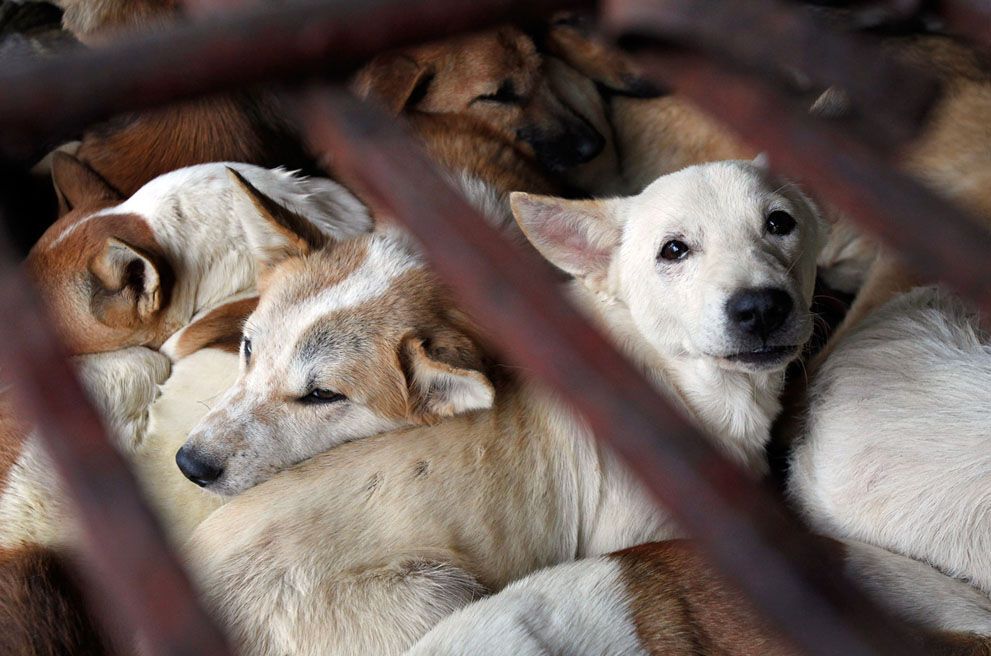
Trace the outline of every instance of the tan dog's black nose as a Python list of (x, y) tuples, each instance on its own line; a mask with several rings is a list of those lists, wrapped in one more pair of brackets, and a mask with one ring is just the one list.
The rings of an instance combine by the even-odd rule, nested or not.
[(554, 134), (535, 129), (522, 129), (517, 131), (517, 136), (531, 146), (538, 161), (550, 171), (561, 172), (590, 161), (601, 153), (605, 145), (605, 139), (599, 132), (583, 121), (578, 121), (562, 132)]
[(183, 445), (176, 454), (175, 461), (180, 470), (187, 478), (201, 487), (205, 487), (219, 479), (223, 472), (223, 468), (209, 461), (187, 445)]
[(758, 338), (765, 344), (773, 333), (782, 327), (791, 313), (794, 305), (792, 298), (785, 290), (773, 288), (747, 289), (736, 293), (728, 300), (726, 310), (733, 327), (741, 333)]

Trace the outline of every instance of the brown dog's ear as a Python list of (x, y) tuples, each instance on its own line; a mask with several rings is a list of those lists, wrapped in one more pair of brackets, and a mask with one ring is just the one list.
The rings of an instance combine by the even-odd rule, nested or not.
[(52, 178), (59, 205), (59, 217), (75, 208), (102, 205), (123, 200), (123, 196), (90, 167), (75, 157), (60, 151), (52, 153), (51, 168)]
[(327, 245), (329, 238), (312, 222), (280, 204), (260, 191), (243, 177), (237, 170), (227, 168), (234, 185), (234, 210), (243, 216), (262, 219), (258, 221), (243, 220), (248, 241), (259, 260), (266, 265), (274, 265), (289, 257), (306, 255)]
[(621, 236), (621, 231), (617, 218), (617, 201), (603, 200), (570, 200), (554, 197), (515, 192), (510, 195), (511, 208), (518, 224), (527, 238), (546, 259), (562, 270), (595, 286), (603, 281)]
[(106, 325), (116, 327), (134, 327), (150, 320), (161, 309), (163, 297), (162, 272), (153, 255), (116, 238), (108, 238), (103, 251), (90, 262), (89, 269), (100, 288), (93, 293), (92, 308), (95, 316)]
[(386, 53), (375, 58), (357, 73), (352, 83), (352, 90), (361, 99), (372, 98), (384, 104), (392, 113), (397, 114), (414, 106), (425, 94), (434, 74), (432, 69), (420, 64), (408, 55), (397, 53)]
[(594, 27), (589, 21), (578, 15), (570, 12), (563, 12), (552, 18), (545, 45), (549, 53), (557, 57), (590, 79), (609, 94), (640, 98), (651, 98), (665, 95), (664, 90), (646, 79), (640, 72), (629, 57), (608, 43), (594, 31)]
[(412, 416), (426, 423), (468, 412), (491, 408), (494, 401), (495, 391), (493, 384), (483, 372), (481, 353), (477, 346), (463, 334), (451, 330), (439, 331), (427, 338), (410, 335), (403, 339), (400, 350), (400, 358), (407, 381)]

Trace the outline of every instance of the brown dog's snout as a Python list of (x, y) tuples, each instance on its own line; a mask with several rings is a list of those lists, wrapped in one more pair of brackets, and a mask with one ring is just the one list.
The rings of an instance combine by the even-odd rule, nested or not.
[(590, 161), (601, 153), (605, 145), (605, 138), (589, 124), (581, 120), (573, 120), (561, 132), (551, 132), (535, 127), (525, 127), (517, 130), (517, 137), (531, 146), (539, 163), (550, 171), (561, 172)]

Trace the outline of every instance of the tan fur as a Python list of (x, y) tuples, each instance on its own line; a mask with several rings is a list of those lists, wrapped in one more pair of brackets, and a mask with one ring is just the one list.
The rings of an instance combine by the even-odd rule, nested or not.
[(58, 5), (64, 10), (63, 27), (84, 43), (99, 43), (111, 38), (117, 33), (124, 30), (149, 27), (166, 22), (177, 14), (181, 4), (178, 0), (54, 0), (54, 4)]
[(0, 652), (7, 656), (60, 656), (72, 654), (91, 656), (105, 656), (116, 652), (84, 604), (76, 576), (70, 571), (64, 558), (52, 551), (37, 547), (25, 547), (12, 550), (0, 550)]
[(13, 398), (9, 389), (1, 389), (0, 394), (0, 489), (5, 484), (8, 472), (18, 458), (23, 444), (30, 430), (29, 425), (20, 418), (16, 412)]
[(296, 139), (273, 98), (245, 93), (214, 96), (125, 116), (89, 130), (83, 136), (76, 156), (124, 196), (129, 196), (145, 184), (160, 175), (183, 167), (206, 162), (223, 161), (254, 163), (265, 166), (289, 165), (299, 167), (306, 163), (306, 157), (294, 146)]
[(185, 328), (177, 341), (175, 353), (176, 359), (182, 359), (204, 348), (216, 348), (227, 352), (236, 354), (240, 349), (241, 332), (244, 321), (257, 306), (257, 298), (249, 298), (223, 305), (211, 311)]

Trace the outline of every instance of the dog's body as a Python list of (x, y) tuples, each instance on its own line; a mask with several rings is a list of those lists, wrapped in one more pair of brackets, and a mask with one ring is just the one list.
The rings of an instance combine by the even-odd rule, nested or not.
[(815, 526), (828, 534), (865, 541), (930, 563), (953, 576), (964, 578), (991, 593), (991, 408), (987, 397), (991, 384), (991, 348), (973, 316), (947, 294), (926, 287), (890, 301), (845, 337), (822, 366), (811, 388), (808, 426), (793, 455), (789, 484), (793, 496)]
[[(766, 625), (746, 602), (723, 584), (689, 542), (673, 541), (638, 546), (622, 552), (561, 565), (535, 573), (512, 584), (498, 594), (475, 603), (447, 617), (409, 651), (407, 656), (472, 656), (580, 654), (588, 656), (770, 656), (796, 653), (777, 631)], [(950, 579), (924, 564), (867, 545), (831, 543), (846, 571), (913, 625), (925, 628), (917, 633), (928, 654), (986, 654), (991, 644), (986, 636), (991, 634), (991, 601), (962, 582)]]
[[(545, 393), (485, 364), (472, 331), (399, 235), (387, 231), (286, 262), (269, 275), (259, 308), (247, 323), (240, 379), (176, 457), (188, 477), (223, 494), (237, 493), (299, 460), (310, 459), (239, 496), (209, 517), (193, 534), (190, 558), (209, 597), (249, 653), (399, 653), (450, 611), (537, 568), (677, 534), (629, 472), (594, 440), (580, 420)], [(785, 365), (810, 330), (805, 313), (791, 313), (767, 339), (789, 345), (736, 358), (734, 348), (754, 348), (721, 319), (736, 289), (780, 285), (799, 307), (809, 302), (820, 227), (816, 213), (799, 194), (766, 182), (755, 166), (730, 163), (690, 170), (655, 185), (641, 197), (597, 203), (521, 196), (515, 202), (518, 219), (537, 247), (565, 270), (582, 278), (579, 294), (641, 366), (712, 429), (726, 452), (758, 475), (767, 468), (762, 452)], [(656, 260), (670, 229), (692, 244), (695, 259), (659, 267)], [(781, 237), (764, 233), (765, 214), (777, 208), (794, 213), (794, 231)], [(699, 215), (727, 224), (727, 241), (698, 229)], [(706, 321), (715, 334), (701, 334), (683, 324)], [(653, 284), (666, 286), (670, 300), (659, 306)]]

